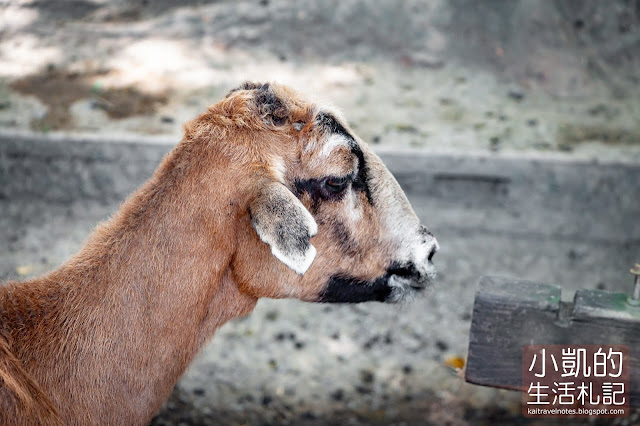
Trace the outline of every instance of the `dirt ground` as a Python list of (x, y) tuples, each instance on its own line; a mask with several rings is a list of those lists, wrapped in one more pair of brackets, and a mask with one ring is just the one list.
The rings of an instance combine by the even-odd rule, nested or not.
[(640, 13), (636, 2), (611, 2), (611, 8), (598, 2), (546, 1), (495, 2), (451, 1), (366, 2), (353, 0), (320, 2), (268, 1), (172, 1), (16, 0), (0, 4), (0, 126), (6, 129), (97, 134), (152, 134), (180, 138), (182, 124), (244, 80), (276, 80), (317, 95), (339, 106), (357, 131), (369, 143), (432, 150), (453, 150), (565, 152), (588, 158), (638, 160), (640, 156), (638, 62)]
[[(339, 107), (360, 137), (375, 146), (436, 152), (474, 152), (557, 155), (605, 161), (640, 163), (640, 1), (548, 1), (542, 0), (458, 1), (270, 0), (242, 1), (220, 0), (14, 0), (0, 3), (0, 130), (68, 135), (151, 136), (180, 139), (183, 124), (245, 80), (279, 81)], [(441, 337), (462, 332), (457, 325), (469, 323), (469, 306), (449, 308), (450, 298), (435, 291), (428, 302), (403, 307), (403, 312), (384, 306), (324, 307), (291, 301), (261, 301), (252, 316), (231, 323), (214, 338), (225, 344), (208, 346), (201, 358), (213, 361), (192, 368), (153, 423), (159, 425), (262, 424), (550, 424), (521, 418), (518, 394), (492, 389), (479, 390), (458, 378), (451, 357), (464, 355), (464, 346)], [(31, 215), (28, 234), (8, 243), (28, 244), (37, 265), (20, 276), (43, 272), (73, 252), (96, 221), (107, 216), (113, 207), (93, 203), (54, 207), (51, 218), (38, 223), (45, 206), (33, 203), (28, 206), (16, 204), (7, 216)], [(427, 324), (408, 324), (424, 308), (441, 320), (455, 317), (457, 321), (434, 330)], [(54, 235), (55, 259), (43, 258), (43, 235)], [(356, 324), (349, 334), (341, 333), (335, 317)], [(440, 384), (437, 390), (424, 391), (424, 381)], [(254, 365), (252, 372), (237, 372), (238, 365)], [(637, 413), (619, 424), (638, 422)], [(217, 390), (209, 390), (215, 377)]]

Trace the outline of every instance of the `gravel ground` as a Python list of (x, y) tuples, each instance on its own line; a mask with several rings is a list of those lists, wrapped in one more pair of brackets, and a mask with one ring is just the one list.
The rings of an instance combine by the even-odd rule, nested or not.
[(182, 124), (244, 80), (276, 80), (324, 97), (345, 110), (354, 128), (372, 144), (440, 150), (524, 151), (567, 152), (587, 158), (639, 160), (640, 156), (637, 56), (640, 13), (624, 2), (613, 2), (611, 8), (595, 2), (548, 2), (536, 0), (515, 2), (431, 1), (378, 1), (374, 6), (362, 1), (197, 1), (181, 2), (161, 1), (4, 1), (0, 9), (0, 127), (45, 132), (167, 135), (180, 138)]
[[(244, 80), (278, 80), (338, 105), (361, 137), (380, 148), (518, 155), (545, 154), (608, 162), (640, 163), (640, 94), (637, 69), (640, 10), (635, 3), (515, 1), (505, 2), (447, 1), (357, 1), (167, 1), (21, 0), (0, 3), (0, 130), (64, 135), (147, 136), (180, 139), (181, 125)], [(620, 262), (638, 251), (637, 242), (595, 247), (595, 239), (564, 240), (538, 236), (516, 240), (512, 234), (447, 227), (454, 217), (464, 218), (465, 207), (449, 200), (443, 205), (449, 209), (431, 218), (428, 198), (411, 199), (444, 244), (440, 256), (441, 285), (419, 300), (403, 305), (320, 306), (291, 301), (262, 300), (250, 316), (225, 325), (179, 384), (153, 424), (538, 424), (520, 416), (520, 394), (468, 385), (451, 365), (465, 356), (474, 286), (479, 274), (492, 272), (561, 283), (569, 290), (581, 287), (621, 288), (615, 274), (598, 270), (593, 262)], [(9, 243), (0, 256), (0, 278), (28, 277), (53, 268), (78, 249), (93, 226), (116, 208), (118, 203), (81, 200), (64, 204), (0, 199), (0, 239)], [(625, 424), (639, 421), (636, 412)], [(491, 220), (490, 208), (482, 218)]]

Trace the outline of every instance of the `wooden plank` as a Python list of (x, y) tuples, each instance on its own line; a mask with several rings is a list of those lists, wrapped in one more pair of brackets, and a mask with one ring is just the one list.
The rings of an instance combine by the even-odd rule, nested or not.
[(628, 346), (630, 354), (630, 394), (631, 406), (640, 408), (640, 308), (627, 304), (627, 294), (582, 289), (576, 292), (573, 303), (561, 303), (561, 287), (527, 281), (493, 277), (482, 277), (478, 284), (473, 313), (466, 370), (466, 380), (471, 383), (487, 386), (521, 390), (522, 349), (524, 345), (533, 344), (601, 345), (622, 344)]

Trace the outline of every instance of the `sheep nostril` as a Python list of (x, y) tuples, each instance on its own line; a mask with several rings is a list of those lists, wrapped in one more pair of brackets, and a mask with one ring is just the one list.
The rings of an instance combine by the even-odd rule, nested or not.
[(437, 246), (438, 245), (434, 244), (431, 249), (428, 256), (428, 261), (431, 261), (433, 257), (437, 251)]

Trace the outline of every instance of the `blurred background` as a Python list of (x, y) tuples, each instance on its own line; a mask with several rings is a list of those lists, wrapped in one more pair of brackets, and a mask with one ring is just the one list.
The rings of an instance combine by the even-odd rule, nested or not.
[[(151, 173), (164, 153), (181, 138), (182, 125), (245, 80), (282, 82), (341, 109), (357, 134), (379, 151), (406, 191), (421, 219), (436, 235), (443, 248), (435, 259), (440, 271), (439, 283), (426, 297), (401, 307), (372, 304), (353, 306), (320, 306), (291, 301), (261, 301), (252, 315), (224, 326), (181, 382), (153, 424), (535, 424), (520, 416), (520, 394), (465, 384), (458, 369), (464, 366), (475, 285), (482, 274), (497, 274), (560, 284), (568, 301), (578, 287), (628, 292), (632, 281), (627, 271), (640, 257), (640, 1), (554, 0), (331, 0), (181, 1), (159, 0), (0, 0), (0, 242), (0, 280), (23, 278), (49, 271), (78, 249), (96, 222), (108, 216), (123, 198)], [(635, 412), (626, 424), (639, 420)]]

